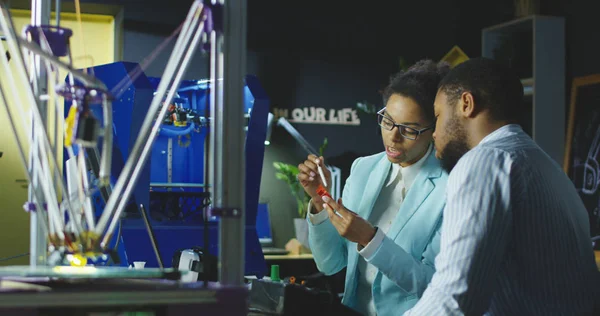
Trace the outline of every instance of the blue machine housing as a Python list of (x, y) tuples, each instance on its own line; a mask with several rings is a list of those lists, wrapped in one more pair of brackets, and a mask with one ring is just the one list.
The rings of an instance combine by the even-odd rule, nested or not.
[[(147, 267), (159, 267), (145, 226), (137, 208), (141, 204), (145, 205), (156, 238), (161, 258), (165, 267), (170, 267), (173, 255), (179, 250), (197, 247), (203, 248), (218, 257), (218, 219), (211, 219), (205, 224), (202, 209), (208, 194), (202, 186), (206, 184), (205, 177), (207, 172), (205, 167), (206, 157), (205, 145), (209, 127), (205, 125), (180, 127), (163, 125), (154, 145), (150, 156), (129, 202), (130, 207), (121, 221), (120, 234), (115, 234), (113, 245), (120, 237), (119, 254), (124, 266), (137, 261), (145, 261)], [(267, 129), (267, 120), (270, 102), (264, 90), (255, 76), (248, 75), (245, 79), (245, 113), (249, 117), (245, 143), (246, 177), (245, 209), (246, 213), (245, 234), (246, 247), (245, 264), (245, 275), (265, 276), (266, 265), (255, 227)], [(133, 81), (128, 82), (129, 86), (119, 98), (113, 101), (114, 139), (112, 175), (114, 181), (121, 171), (136, 138), (160, 78), (149, 78), (142, 74)], [(191, 80), (182, 82), (174, 102), (178, 105), (192, 109), (197, 113), (208, 113), (209, 86), (206, 82)], [(95, 76), (104, 82), (110, 92), (137, 67), (136, 63), (117, 62), (91, 68)], [(193, 184), (197, 187), (160, 187), (168, 181), (168, 155), (169, 139), (171, 139), (171, 183)], [(103, 205), (99, 196), (94, 199), (96, 208), (102, 209)], [(204, 245), (204, 235), (208, 228), (209, 246)], [(96, 117), (101, 117), (101, 109), (92, 108)], [(65, 116), (70, 105), (66, 103)]]
[[(146, 76), (142, 75), (133, 80), (130, 75), (139, 64), (133, 63), (120, 62), (111, 64), (100, 65), (87, 70), (94, 74), (103, 81), (109, 90), (113, 89), (116, 85), (126, 87), (119, 98), (112, 101), (113, 113), (113, 149), (111, 173), (111, 185), (114, 185), (128, 157), (143, 122), (144, 116), (135, 113), (145, 113), (153, 97), (153, 88)], [(124, 217), (132, 216), (128, 214), (139, 214), (137, 210), (140, 204), (149, 206), (149, 192), (147, 188), (149, 186), (151, 161), (149, 161), (143, 169), (127, 206)], [(121, 235), (122, 227), (120, 223), (111, 243), (112, 248), (117, 248), (122, 266), (130, 265)], [(95, 192), (92, 199), (97, 217), (102, 213), (105, 204), (99, 192)], [(101, 105), (90, 105), (93, 114), (104, 127)], [(71, 101), (65, 101), (64, 115), (67, 116), (71, 105)], [(65, 163), (68, 156), (65, 149), (64, 153)], [(99, 147), (100, 153), (103, 148)]]
[[(204, 186), (206, 181), (205, 168), (205, 150), (209, 126), (192, 123), (185, 127), (179, 127), (163, 125), (153, 146), (151, 154), (152, 166), (150, 173), (151, 183), (151, 192), (172, 192), (174, 188), (166, 188), (156, 184), (167, 183), (184, 183), (182, 184)], [(208, 84), (193, 80), (186, 80), (181, 83), (173, 103), (184, 108), (191, 109), (205, 117), (209, 115), (209, 105)], [(201, 220), (193, 208), (198, 204), (187, 201), (181, 201), (183, 212), (178, 212), (180, 216), (190, 216)], [(203, 187), (181, 187), (174, 190), (181, 192), (204, 192)], [(160, 78), (148, 77), (155, 91), (160, 83)], [(158, 198), (164, 194), (157, 195), (152, 202), (161, 203), (164, 198)], [(157, 216), (161, 216), (163, 212), (152, 211)], [(172, 165), (168, 165), (169, 157), (171, 152)], [(165, 207), (165, 205), (156, 204), (157, 207)], [(169, 141), (171, 141), (171, 149), (169, 152)], [(169, 168), (170, 167), (171, 178), (169, 181)]]

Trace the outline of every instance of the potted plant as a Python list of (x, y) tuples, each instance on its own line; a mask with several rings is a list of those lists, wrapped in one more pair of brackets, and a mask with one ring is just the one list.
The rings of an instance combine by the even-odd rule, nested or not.
[[(308, 206), (310, 200), (310, 196), (305, 192), (297, 177), (299, 172), (299, 170), (297, 166), (280, 162), (274, 162), (273, 164), (276, 170), (276, 178), (287, 183), (293, 196), (296, 198), (298, 218), (294, 218), (294, 224), (296, 235), (296, 239), (305, 247), (309, 248), (308, 239), (308, 224), (306, 221)], [(327, 138), (325, 138), (323, 143), (319, 149), (319, 155), (322, 157), (328, 143)]]
[(276, 178), (283, 181), (287, 183), (293, 196), (295, 197), (297, 204), (297, 211), (300, 218), (306, 217), (307, 208), (310, 198), (305, 192), (297, 178), (299, 171), (298, 167), (293, 165), (280, 162), (274, 162), (273, 164), (276, 170)]

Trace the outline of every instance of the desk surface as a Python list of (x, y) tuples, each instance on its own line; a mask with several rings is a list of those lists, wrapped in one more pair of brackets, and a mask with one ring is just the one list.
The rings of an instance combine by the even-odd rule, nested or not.
[[(69, 280), (38, 278), (25, 278), (17, 277), (13, 282), (6, 283), (4, 278), (0, 284), (0, 314), (4, 314), (4, 309), (17, 308), (83, 307), (126, 306), (175, 305), (220, 304), (220, 295), (227, 295), (229, 303), (222, 305), (244, 305), (248, 294), (246, 286), (236, 287), (226, 287), (212, 282), (205, 288), (201, 282), (191, 283), (182, 283), (178, 281), (160, 280), (106, 279), (96, 279), (92, 281), (89, 279)], [(23, 291), (24, 286), (17, 286), (19, 282), (25, 285), (30, 283), (34, 285), (29, 287), (29, 291)], [(45, 288), (40, 293), (36, 289)]]
[(296, 255), (292, 254), (288, 254), (286, 255), (265, 255), (265, 260), (310, 260), (308, 259), (313, 260), (313, 255), (311, 254), (302, 254)]
[[(265, 255), (265, 260), (304, 260), (313, 259), (313, 255), (311, 254), (305, 254), (295, 255), (289, 254), (287, 255)], [(595, 260), (599, 270), (600, 270), (600, 251), (594, 251), (595, 256)]]

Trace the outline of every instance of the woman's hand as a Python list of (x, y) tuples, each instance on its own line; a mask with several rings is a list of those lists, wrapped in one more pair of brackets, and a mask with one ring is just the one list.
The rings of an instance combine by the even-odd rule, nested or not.
[(324, 196), (323, 200), (324, 202), (323, 207), (328, 210), (330, 220), (333, 225), (341, 236), (364, 247), (372, 240), (376, 233), (376, 228), (366, 220), (362, 218), (357, 214), (349, 210), (343, 206), (342, 199), (339, 199), (337, 204), (334, 200)]
[[(318, 157), (314, 155), (310, 154), (304, 162), (298, 165), (299, 172), (298, 179), (305, 191), (312, 199), (314, 208), (317, 208), (315, 214), (323, 210), (321, 197), (317, 193), (317, 189), (320, 184), (327, 188), (331, 188), (331, 173), (325, 166), (323, 157)], [(327, 186), (322, 183), (320, 175), (319, 176), (318, 166), (320, 166), (327, 182)]]

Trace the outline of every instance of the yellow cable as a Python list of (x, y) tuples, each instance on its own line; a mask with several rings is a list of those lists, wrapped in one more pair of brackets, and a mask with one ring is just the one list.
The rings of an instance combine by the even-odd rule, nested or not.
[(75, 121), (77, 113), (77, 107), (73, 105), (72, 105), (65, 120), (64, 127), (65, 132), (64, 147), (71, 147), (72, 145), (73, 135), (75, 132)]

